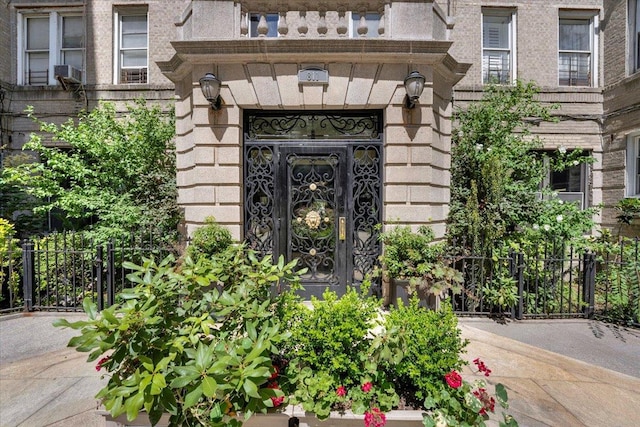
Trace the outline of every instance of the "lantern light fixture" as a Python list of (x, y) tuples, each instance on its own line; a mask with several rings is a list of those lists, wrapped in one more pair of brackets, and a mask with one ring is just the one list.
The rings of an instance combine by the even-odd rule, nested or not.
[(424, 75), (421, 74), (417, 71), (413, 71), (404, 79), (404, 86), (407, 94), (405, 98), (405, 107), (408, 109), (413, 109), (417, 101), (420, 97), (424, 89), (426, 79)]
[(203, 77), (199, 79), (200, 87), (205, 98), (210, 104), (213, 110), (220, 110), (222, 101), (221, 99), (220, 94), (221, 81), (212, 73), (206, 73)]

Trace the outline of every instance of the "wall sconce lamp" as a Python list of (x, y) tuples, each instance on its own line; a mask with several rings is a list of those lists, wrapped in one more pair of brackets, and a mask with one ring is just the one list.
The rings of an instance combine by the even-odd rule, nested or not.
[(416, 71), (412, 71), (404, 80), (404, 86), (407, 94), (405, 98), (405, 108), (409, 109), (413, 109), (417, 101), (421, 95), (424, 89), (426, 79), (423, 75)]
[(199, 79), (200, 87), (204, 96), (211, 106), (212, 110), (219, 110), (221, 107), (221, 102), (220, 91), (221, 81), (212, 73), (206, 73), (205, 76)]

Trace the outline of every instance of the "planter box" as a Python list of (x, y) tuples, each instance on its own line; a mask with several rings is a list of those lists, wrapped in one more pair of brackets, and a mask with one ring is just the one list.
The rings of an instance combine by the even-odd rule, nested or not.
[[(298, 406), (286, 408), (285, 412), (253, 415), (248, 421), (243, 423), (243, 427), (288, 427), (290, 418), (295, 417), (299, 418), (299, 427), (364, 427), (364, 415), (356, 415), (350, 412), (343, 414), (335, 413), (325, 420), (319, 420), (312, 414), (307, 414)], [(423, 427), (422, 418), (423, 411), (415, 410), (395, 410), (385, 414), (387, 421), (384, 427)], [(106, 422), (105, 427), (147, 427), (151, 425), (147, 416), (141, 413), (135, 421), (128, 422), (125, 414), (114, 419), (107, 412), (102, 412)], [(169, 427), (169, 415), (161, 417), (158, 427)]]
[[(408, 291), (410, 284), (409, 280), (404, 280), (392, 279), (387, 282), (389, 287), (388, 296), (389, 294), (389, 303), (394, 305), (397, 304), (397, 299), (400, 298), (406, 306), (409, 304), (410, 295)], [(436, 295), (429, 293), (419, 291), (418, 296), (420, 299), (420, 306), (434, 310), (439, 310), (441, 300), (447, 292), (445, 291), (440, 295)]]

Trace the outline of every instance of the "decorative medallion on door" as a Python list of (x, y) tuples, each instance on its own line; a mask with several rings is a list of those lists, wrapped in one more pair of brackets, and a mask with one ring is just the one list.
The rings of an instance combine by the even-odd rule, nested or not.
[(306, 272), (302, 277), (305, 296), (320, 295), (327, 286), (342, 294), (348, 285), (358, 285), (373, 268), (380, 253), (380, 247), (375, 226), (381, 221), (381, 112), (300, 113), (248, 112), (245, 121), (245, 163), (244, 167), (245, 197), (245, 240), (250, 247), (265, 255), (284, 256), (287, 261), (296, 258)]

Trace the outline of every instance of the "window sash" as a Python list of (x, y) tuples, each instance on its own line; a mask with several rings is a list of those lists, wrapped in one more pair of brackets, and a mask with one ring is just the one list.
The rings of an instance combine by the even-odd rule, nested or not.
[(63, 64), (71, 65), (80, 70), (84, 70), (84, 56), (85, 52), (84, 43), (84, 19), (82, 15), (77, 13), (60, 13), (55, 11), (19, 14), (19, 25), (21, 25), (21, 33), (18, 41), (21, 52), (19, 57), (18, 66), (20, 74), (19, 83), (26, 85), (41, 85), (56, 84), (52, 73), (54, 65)]
[(513, 32), (513, 18), (512, 13), (490, 11), (483, 12), (482, 21), (482, 80), (484, 84), (507, 84), (511, 82), (513, 71), (513, 44), (512, 40)]
[(593, 86), (593, 19), (566, 19), (560, 18), (559, 23), (558, 62), (558, 84), (561, 86)]
[(148, 18), (147, 14), (138, 13), (130, 14), (123, 13), (119, 15), (119, 30), (118, 63), (117, 80), (119, 84), (129, 84), (134, 83), (143, 84), (148, 82)]
[(634, 157), (635, 169), (633, 172), (634, 183), (635, 185), (633, 189), (633, 195), (640, 195), (640, 135), (634, 138), (633, 145), (633, 153)]
[(49, 16), (44, 17), (40, 16), (38, 17), (30, 17), (26, 18), (26, 52), (45, 51), (49, 51)]
[(584, 19), (560, 19), (559, 38), (559, 50), (564, 51), (576, 51), (591, 52), (591, 24), (590, 20)]
[(634, 73), (640, 70), (640, 0), (629, 0), (628, 5), (628, 31), (629, 65), (630, 73)]
[(591, 86), (591, 53), (560, 52), (559, 57), (559, 84), (562, 86)]

